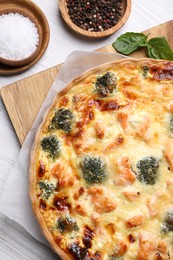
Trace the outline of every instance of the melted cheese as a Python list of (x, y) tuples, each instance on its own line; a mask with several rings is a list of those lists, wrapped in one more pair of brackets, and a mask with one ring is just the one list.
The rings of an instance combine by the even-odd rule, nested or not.
[[(93, 231), (92, 245), (88, 250), (93, 256), (97, 252), (101, 253), (99, 259), (108, 260), (111, 255), (123, 257), (124, 260), (161, 259), (173, 259), (172, 240), (172, 232), (162, 233), (161, 228), (166, 212), (173, 209), (172, 198), (173, 172), (169, 170), (169, 161), (164, 157), (165, 144), (173, 141), (169, 125), (171, 113), (170, 114), (171, 101), (173, 97), (173, 81), (165, 79), (160, 81), (154, 79), (151, 71), (144, 79), (140, 68), (145, 65), (150, 66), (147, 62), (137, 65), (131, 62), (89, 74), (82, 81), (76, 82), (64, 94), (57, 98), (54, 109), (62, 108), (62, 99), (68, 96), (68, 103), (64, 106), (74, 113), (75, 122), (71, 134), (67, 134), (59, 129), (53, 131), (61, 143), (61, 152), (59, 157), (53, 162), (41, 148), (40, 141), (51, 133), (46, 130), (54, 115), (53, 108), (51, 111), (42, 129), (38, 143), (36, 163), (38, 166), (40, 158), (44, 163), (47, 171), (42, 178), (38, 178), (34, 186), (38, 187), (39, 179), (46, 180), (57, 186), (64, 173), (66, 179), (73, 177), (71, 184), (61, 185), (50, 197), (47, 202), (47, 210), (40, 210), (43, 218), (53, 237), (61, 237), (60, 247), (71, 257), (67, 247), (77, 241), (83, 249), (84, 226), (89, 226)], [(104, 183), (91, 185), (87, 184), (82, 175), (80, 164), (84, 157), (89, 156), (98, 156), (105, 161), (107, 178)], [(137, 164), (140, 159), (151, 156), (159, 159), (158, 178), (154, 185), (147, 185), (140, 182), (135, 175), (138, 171)], [(115, 92), (104, 98), (100, 98), (96, 93), (94, 83), (99, 75), (103, 75), (106, 71), (110, 71), (117, 76), (117, 87)], [(79, 228), (78, 231), (64, 232), (63, 234), (56, 228), (59, 217), (68, 213), (75, 219)], [(67, 197), (67, 201), (71, 206), (59, 212), (52, 204), (55, 196), (62, 197)], [(105, 110), (99, 107), (113, 101), (118, 103), (119, 108)], [(59, 161), (64, 167), (58, 174), (52, 174), (51, 169)], [(73, 195), (78, 192), (82, 186), (85, 190), (75, 200)], [(141, 234), (146, 234), (149, 244), (144, 243), (145, 239)], [(129, 235), (134, 237), (133, 243), (129, 239)], [(36, 188), (37, 193), (40, 194), (40, 189)], [(159, 69), (162, 64), (158, 63)], [(156, 258), (159, 254), (161, 258)]]

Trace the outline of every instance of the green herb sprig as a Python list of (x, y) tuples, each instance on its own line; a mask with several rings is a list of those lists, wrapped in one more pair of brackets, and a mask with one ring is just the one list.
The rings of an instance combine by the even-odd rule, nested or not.
[(148, 35), (146, 36), (145, 34), (141, 33), (127, 32), (116, 39), (116, 40), (112, 45), (116, 50), (116, 51), (125, 55), (128, 55), (137, 50), (141, 48), (145, 48), (146, 50), (147, 57), (155, 59), (173, 60), (173, 52), (167, 41), (164, 37), (158, 37), (152, 38), (148, 41)]

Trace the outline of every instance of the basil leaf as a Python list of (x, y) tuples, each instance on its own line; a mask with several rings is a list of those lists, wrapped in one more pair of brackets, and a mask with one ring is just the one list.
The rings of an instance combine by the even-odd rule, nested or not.
[(160, 59), (169, 60), (173, 60), (173, 53), (167, 41), (164, 37), (154, 37), (156, 38), (151, 38), (148, 43), (147, 50), (147, 55), (149, 58)]
[(143, 34), (144, 33), (139, 33), (127, 32), (116, 39), (116, 40), (112, 45), (117, 51), (123, 54), (127, 55), (138, 49), (139, 47), (143, 47), (147, 46), (147, 37), (149, 37)]

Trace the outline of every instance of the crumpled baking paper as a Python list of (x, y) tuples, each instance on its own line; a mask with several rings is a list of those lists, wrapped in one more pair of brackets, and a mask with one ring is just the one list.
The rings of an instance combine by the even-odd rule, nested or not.
[(10, 219), (15, 221), (26, 229), (31, 235), (44, 244), (49, 245), (43, 235), (32, 210), (31, 204), (29, 196), (29, 176), (28, 176), (30, 160), (30, 153), (36, 132), (42, 120), (45, 111), (49, 108), (55, 97), (71, 80), (86, 70), (96, 66), (103, 63), (116, 60), (125, 58), (126, 57), (115, 53), (86, 52), (76, 51), (68, 57), (62, 66), (54, 82), (51, 87), (34, 123), (32, 128), (29, 133), (22, 147), (17, 161), (9, 176), (5, 187), (0, 200), (0, 211)]

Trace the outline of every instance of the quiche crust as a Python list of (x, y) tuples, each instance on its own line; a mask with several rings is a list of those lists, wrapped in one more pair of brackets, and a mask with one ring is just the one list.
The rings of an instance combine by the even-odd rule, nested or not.
[(30, 196), (33, 210), (44, 235), (55, 252), (64, 260), (73, 259), (98, 260), (129, 259), (173, 259), (173, 251), (171, 245), (171, 235), (173, 231), (173, 206), (171, 202), (173, 179), (171, 175), (173, 170), (173, 142), (172, 138), (173, 120), (173, 63), (169, 61), (146, 59), (127, 59), (104, 64), (83, 73), (66, 86), (55, 98), (52, 105), (46, 113), (36, 135), (31, 156), (31, 160), (29, 173), (30, 179)]

